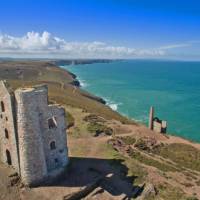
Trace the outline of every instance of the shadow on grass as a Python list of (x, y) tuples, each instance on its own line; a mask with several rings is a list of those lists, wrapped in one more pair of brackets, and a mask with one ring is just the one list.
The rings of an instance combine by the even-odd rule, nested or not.
[(96, 180), (101, 179), (97, 187), (103, 190), (101, 191), (106, 191), (112, 195), (116, 196), (125, 195), (128, 199), (138, 195), (142, 192), (143, 188), (138, 186), (134, 185), (134, 180), (138, 177), (134, 176), (128, 176), (128, 168), (123, 164), (124, 160), (120, 159), (110, 159), (90, 158), (74, 157), (70, 157), (70, 163), (65, 174), (57, 180), (50, 184), (48, 184), (49, 187), (53, 186), (64, 187), (83, 187), (91, 184)]

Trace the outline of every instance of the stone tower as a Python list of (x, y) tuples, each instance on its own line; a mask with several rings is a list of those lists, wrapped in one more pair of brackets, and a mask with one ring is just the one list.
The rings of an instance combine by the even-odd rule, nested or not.
[(158, 133), (166, 133), (167, 131), (167, 122), (163, 120), (161, 120), (157, 117), (154, 117), (154, 107), (152, 107), (150, 108), (149, 119), (149, 129), (154, 131)]
[[(14, 92), (8, 90), (5, 82), (1, 82), (0, 89), (0, 100), (2, 103), (3, 107), (1, 107), (0, 114), (4, 116), (0, 121), (0, 129), (7, 127), (8, 137), (6, 137), (6, 132), (1, 134), (0, 142), (2, 159), (3, 162), (12, 165), (19, 173), (23, 182), (28, 185), (37, 185), (45, 181), (47, 181), (61, 173), (65, 168), (68, 163), (68, 154), (66, 136), (66, 132), (65, 113), (63, 108), (57, 105), (48, 105), (48, 89), (46, 85), (29, 88), (25, 88), (19, 89)], [(6, 122), (6, 116), (8, 120)]]
[(149, 120), (149, 129), (152, 130), (153, 130), (153, 126), (154, 114), (154, 107), (152, 106), (150, 107)]
[(14, 105), (15, 99), (14, 100), (14, 95), (7, 87), (7, 86), (6, 82), (0, 81), (0, 151), (0, 155), (2, 162), (7, 163), (15, 168), (18, 173), (19, 173), (20, 169), (19, 168), (19, 151), (17, 143), (18, 143), (18, 139), (16, 123), (16, 114)]

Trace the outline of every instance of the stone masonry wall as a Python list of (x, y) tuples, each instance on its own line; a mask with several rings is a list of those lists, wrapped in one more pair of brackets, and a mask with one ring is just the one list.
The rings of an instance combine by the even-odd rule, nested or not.
[[(65, 167), (68, 163), (68, 156), (67, 158), (68, 153), (67, 146), (66, 129), (65, 116), (65, 112), (63, 108), (57, 105), (48, 105), (48, 88), (43, 86), (41, 89), (44, 91), (40, 96), (40, 102), (38, 103), (38, 107), (40, 114), (39, 118), (40, 124), (40, 128), (42, 132), (43, 145), (46, 161), (48, 176), (54, 176), (54, 174), (57, 174), (56, 171), (60, 172), (60, 169)], [(48, 121), (49, 119), (53, 119), (55, 123), (56, 127), (55, 127), (51, 129), (49, 127)], [(51, 142), (55, 142), (55, 149), (50, 149), (50, 144)]]
[[(66, 166), (68, 162), (68, 158), (67, 156), (68, 152), (67, 148), (66, 129), (65, 119), (64, 115), (65, 115), (64, 109), (59, 107), (55, 105), (51, 105), (47, 108), (46, 112), (43, 112), (44, 114), (41, 121), (42, 122), (41, 126), (44, 131), (43, 139), (44, 141), (44, 147), (47, 165), (47, 167), (49, 175), (51, 175), (51, 173), (55, 173), (53, 171)], [(56, 128), (49, 129), (48, 120), (49, 119), (54, 119), (56, 124)], [(55, 149), (52, 150), (50, 147), (50, 142), (55, 142)]]
[[(68, 156), (66, 134), (65, 113), (63, 108), (56, 105), (48, 105), (48, 90), (47, 86), (41, 86), (36, 88), (20, 89), (15, 92), (17, 107), (18, 128), (19, 138), (20, 159), (21, 167), (21, 174), (23, 182), (29, 185), (36, 185), (44, 180), (57, 175), (62, 172), (62, 171), (68, 163)], [(53, 119), (56, 127), (50, 128), (49, 126), (49, 119)], [(51, 142), (55, 142), (55, 148), (51, 150)]]
[[(0, 107), (0, 147), (1, 161), (4, 163), (8, 164), (8, 159), (5, 151), (9, 151), (11, 159), (11, 163), (18, 173), (19, 173), (19, 163), (18, 159), (17, 142), (17, 133), (14, 115), (14, 98), (13, 94), (8, 91), (6, 86), (6, 82), (0, 81), (0, 103), (2, 102), (4, 105), (5, 111), (2, 111), (1, 104)], [(7, 134), (8, 138), (6, 138), (6, 134), (5, 132), (7, 129)]]
[[(19, 89), (13, 92), (8, 89), (5, 83), (0, 81), (0, 103), (3, 102), (3, 106), (5, 110), (1, 108), (1, 103), (0, 106), (0, 157), (3, 162), (12, 165), (21, 176), (23, 183), (27, 185), (37, 185), (50, 180), (64, 171), (65, 167), (68, 163), (68, 154), (66, 132), (65, 112), (63, 108), (57, 105), (48, 105), (48, 90), (47, 86), (38, 86), (34, 88), (29, 88)], [(9, 151), (11, 158), (10, 163), (7, 155), (5, 151)], [(4, 132), (6, 128), (7, 133)]]
[(20, 89), (15, 91), (15, 95), (17, 104), (17, 120), (18, 126), (19, 148), (20, 155), (21, 177), (23, 182), (28, 185), (36, 185), (41, 182), (47, 175), (47, 170), (44, 151), (43, 147), (42, 132), (40, 125), (39, 117), (40, 113), (38, 107), (43, 102), (44, 94), (43, 96), (44, 91), (42, 90), (35, 91), (34, 89)]

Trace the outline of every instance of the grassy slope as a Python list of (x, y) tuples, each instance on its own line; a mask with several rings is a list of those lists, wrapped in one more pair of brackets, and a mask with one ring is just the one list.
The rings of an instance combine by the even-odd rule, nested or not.
[(13, 89), (20, 87), (28, 86), (45, 83), (49, 86), (49, 100), (65, 106), (68, 105), (81, 108), (86, 111), (97, 114), (107, 119), (113, 119), (118, 120), (124, 123), (133, 123), (131, 121), (110, 109), (110, 108), (95, 100), (93, 100), (94, 96), (72, 85), (74, 79), (72, 75), (66, 71), (60, 68), (49, 62), (35, 61), (12, 61), (8, 62), (7, 61), (3, 62), (0, 62), (0, 79), (6, 79), (9, 83)]
[[(159, 190), (158, 199), (181, 199), (186, 200), (185, 194), (180, 190), (167, 183), (171, 179), (173, 178), (174, 168), (178, 167), (180, 172), (184, 166), (190, 170), (195, 170), (199, 171), (199, 151), (189, 146), (178, 144), (174, 144), (157, 149), (152, 155), (143, 151), (139, 153), (134, 154), (132, 158), (127, 158), (115, 151), (100, 138), (94, 139), (87, 129), (88, 125), (89, 124), (82, 119), (89, 113), (94, 113), (103, 117), (109, 120), (112, 119), (118, 120), (124, 123), (135, 123), (130, 121), (116, 112), (113, 111), (108, 107), (97, 101), (90, 99), (94, 97), (85, 92), (71, 84), (74, 80), (73, 76), (66, 71), (57, 67), (53, 63), (34, 61), (24, 62), (17, 61), (19, 62), (0, 62), (0, 79), (6, 79), (14, 89), (24, 86), (31, 86), (37, 84), (46, 83), (49, 87), (49, 100), (63, 105), (70, 114), (72, 114), (72, 122), (74, 119), (74, 125), (68, 132), (69, 142), (71, 155), (79, 157), (96, 156), (107, 159), (122, 159), (127, 167), (129, 176), (136, 176), (135, 184), (140, 184), (147, 181), (151, 181), (148, 174), (149, 172), (149, 167), (157, 170), (159, 175), (163, 177), (166, 182), (159, 185), (157, 188)], [(192, 171), (184, 170), (179, 173), (184, 173), (188, 176), (191, 176), (189, 182), (193, 181), (199, 182), (198, 175), (194, 175)], [(163, 158), (167, 158), (175, 163), (172, 166), (162, 160), (157, 160), (159, 155)], [(137, 138), (132, 138), (130, 137), (125, 139), (125, 143), (128, 145), (135, 143)], [(88, 146), (88, 142), (92, 142), (93, 149)], [(118, 163), (112, 161), (111, 165), (118, 166)], [(126, 132), (125, 128), (122, 132)], [(194, 176), (194, 180), (193, 179), (192, 175)]]

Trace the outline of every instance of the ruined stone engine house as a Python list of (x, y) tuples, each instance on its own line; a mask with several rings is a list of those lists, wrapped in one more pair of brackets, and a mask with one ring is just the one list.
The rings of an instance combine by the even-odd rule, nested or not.
[(55, 177), (65, 170), (65, 168), (68, 163), (68, 153), (66, 137), (66, 131), (65, 112), (63, 108), (57, 105), (48, 105), (48, 87), (45, 85), (29, 88), (23, 88), (12, 91), (7, 85), (6, 81), (0, 81), (0, 153), (2, 162), (12, 166), (18, 173), (21, 177), (23, 183), (27, 185), (36, 185)]
[(167, 131), (167, 122), (163, 120), (161, 120), (157, 117), (154, 117), (154, 107), (152, 107), (150, 108), (149, 119), (149, 129), (154, 131), (158, 133), (166, 133)]

